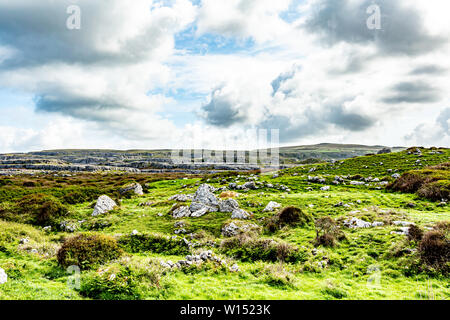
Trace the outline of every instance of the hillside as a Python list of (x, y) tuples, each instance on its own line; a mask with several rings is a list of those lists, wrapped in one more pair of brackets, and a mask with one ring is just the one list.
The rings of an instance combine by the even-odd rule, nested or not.
[[(448, 299), (450, 295), (448, 283), (450, 210), (447, 199), (430, 200), (414, 191), (406, 192), (393, 191), (390, 187), (410, 172), (434, 171), (445, 188), (449, 186), (447, 165), (435, 166), (450, 162), (450, 149), (413, 148), (395, 153), (364, 156), (332, 162), (303, 165), (263, 174), (255, 172), (222, 172), (208, 175), (131, 173), (117, 172), (36, 174), (32, 177), (23, 174), (0, 177), (0, 266), (8, 276), (8, 281), (0, 286), (0, 299)], [(73, 264), (81, 268), (80, 286), (68, 286), (72, 275), (65, 270)], [(99, 214), (108, 202), (97, 202), (100, 195), (108, 195), (117, 206)], [(323, 145), (307, 152), (335, 152), (332, 145)]]

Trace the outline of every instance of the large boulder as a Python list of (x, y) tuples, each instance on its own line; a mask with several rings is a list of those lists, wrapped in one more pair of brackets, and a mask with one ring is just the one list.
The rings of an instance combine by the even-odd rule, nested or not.
[(109, 197), (105, 195), (101, 195), (98, 199), (93, 211), (92, 216), (96, 216), (107, 213), (108, 212), (112, 210), (117, 206), (116, 202)]
[(0, 268), (0, 284), (5, 284), (7, 281), (8, 276), (7, 275), (4, 269)]
[(138, 183), (132, 183), (128, 185), (127, 185), (119, 190), (120, 192), (120, 194), (125, 194), (131, 192), (135, 194), (140, 196), (144, 195), (143, 189), (141, 185)]
[(208, 209), (208, 212), (218, 212), (219, 202), (213, 192), (215, 188), (207, 184), (201, 184), (197, 190), (194, 195), (193, 201), (190, 208), (191, 212), (194, 212), (206, 208)]

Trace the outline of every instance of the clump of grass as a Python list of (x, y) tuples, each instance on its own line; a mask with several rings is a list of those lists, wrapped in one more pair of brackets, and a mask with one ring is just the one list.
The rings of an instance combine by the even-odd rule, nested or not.
[(298, 262), (305, 261), (305, 253), (294, 246), (286, 242), (275, 241), (272, 239), (266, 239), (248, 235), (246, 234), (240, 234), (240, 235), (230, 238), (222, 240), (220, 246), (220, 250), (225, 254), (245, 262), (264, 261), (274, 262), (278, 261), (295, 263)]
[(291, 272), (287, 271), (283, 264), (276, 264), (272, 265), (265, 266), (262, 270), (258, 270), (257, 276), (262, 278), (263, 281), (271, 286), (276, 287), (282, 287), (295, 288), (295, 276)]
[(303, 212), (302, 210), (298, 208), (293, 206), (289, 206), (282, 209), (275, 215), (268, 220), (265, 227), (270, 232), (274, 232), (284, 227), (289, 226), (305, 226), (313, 221), (312, 217), (308, 214)]
[(162, 271), (160, 267), (155, 263), (143, 261), (137, 261), (127, 258), (115, 263), (104, 266), (100, 268), (95, 272), (86, 273), (82, 278), (81, 287), (79, 291), (81, 295), (89, 298), (103, 300), (133, 300), (142, 299), (145, 295), (146, 291), (154, 287), (159, 288)]
[(418, 247), (418, 251), (420, 255), (421, 261), (428, 266), (441, 271), (444, 273), (448, 273), (450, 264), (450, 241), (447, 235), (441, 230), (432, 230), (425, 234), (420, 242)]
[(340, 287), (332, 281), (328, 279), (321, 290), (322, 293), (330, 296), (336, 299), (342, 299), (348, 296), (348, 294), (346, 290)]
[(57, 254), (57, 259), (59, 264), (64, 267), (75, 265), (83, 269), (88, 269), (115, 259), (119, 258), (123, 253), (116, 240), (112, 237), (100, 234), (86, 233), (88, 234), (80, 234), (65, 240)]

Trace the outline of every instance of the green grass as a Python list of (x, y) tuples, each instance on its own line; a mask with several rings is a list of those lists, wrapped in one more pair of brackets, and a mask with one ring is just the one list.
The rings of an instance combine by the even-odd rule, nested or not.
[[(450, 161), (450, 150), (442, 149), (443, 154), (431, 154), (431, 149), (422, 149), (422, 157), (402, 151), (398, 153), (359, 157), (334, 163), (305, 165), (281, 171), (278, 178), (272, 178), (272, 174), (260, 175), (260, 181), (285, 185), (292, 190), (288, 192), (263, 187), (246, 192), (240, 191), (237, 200), (242, 208), (254, 214), (250, 222), (261, 225), (276, 212), (262, 212), (268, 201), (280, 202), (283, 207), (295, 205), (314, 218), (330, 216), (341, 224), (347, 217), (357, 217), (368, 222), (383, 221), (386, 226), (366, 229), (342, 229), (347, 237), (332, 248), (314, 247), (315, 230), (313, 225), (287, 227), (272, 234), (265, 232), (259, 237), (287, 243), (304, 253), (304, 259), (295, 263), (260, 261), (249, 262), (241, 260), (218, 247), (206, 247), (227, 261), (229, 266), (236, 262), (241, 270), (235, 273), (222, 268), (209, 266), (189, 271), (167, 271), (158, 269), (159, 261), (177, 261), (184, 258), (185, 251), (166, 251), (153, 245), (142, 246), (137, 250), (126, 250), (129, 260), (120, 267), (127, 268), (132, 261), (130, 276), (139, 280), (132, 294), (142, 299), (450, 299), (450, 285), (448, 276), (434, 272), (412, 270), (415, 254), (394, 254), (404, 249), (416, 249), (416, 244), (408, 242), (405, 236), (390, 233), (399, 229), (389, 222), (397, 220), (413, 222), (422, 227), (432, 227), (437, 221), (450, 221), (450, 208), (411, 193), (393, 192), (371, 181), (368, 186), (338, 185), (330, 184), (336, 175), (348, 175), (347, 181), (370, 177), (393, 181), (392, 174), (424, 169), (424, 165), (434, 165)], [(69, 208), (69, 215), (63, 219), (78, 226), (77, 232), (97, 232), (126, 240), (134, 229), (148, 235), (174, 236), (176, 220), (167, 214), (175, 202), (167, 199), (176, 193), (194, 193), (198, 185), (206, 181), (216, 187), (223, 186), (236, 179), (242, 184), (246, 181), (245, 177), (236, 178), (235, 174), (203, 177), (195, 176), (177, 176), (80, 174), (57, 182), (54, 176), (41, 176), (35, 179), (35, 186), (24, 187), (22, 183), (30, 177), (18, 176), (0, 178), (0, 207), (7, 208), (27, 194), (38, 193), (49, 194), (58, 198)], [(72, 234), (55, 229), (45, 233), (41, 227), (0, 220), (0, 265), (9, 275), (8, 283), (0, 286), (0, 299), (88, 299), (86, 295), (68, 286), (69, 274), (57, 263), (54, 252), (64, 239)], [(130, 181), (138, 181), (145, 186), (145, 196), (121, 200), (119, 208), (103, 216), (91, 217), (93, 200), (99, 193), (115, 196), (117, 188)], [(202, 234), (203, 238), (197, 240), (200, 244), (210, 240), (217, 244), (222, 240), (221, 227), (231, 219), (229, 213), (211, 213), (199, 218), (184, 218), (188, 233)], [(65, 202), (64, 196), (78, 188), (90, 188), (98, 191), (85, 202), (82, 196), (77, 204)], [(331, 191), (321, 191), (322, 184), (307, 182), (308, 175), (323, 177), (331, 187)], [(95, 276), (94, 271), (82, 271), (82, 280)], [(148, 266), (153, 266), (159, 281), (152, 278)], [(145, 208), (138, 204), (152, 200), (155, 204)], [(21, 238), (29, 238), (29, 244), (20, 244)], [(340, 202), (350, 206), (334, 206)], [(415, 164), (420, 157), (422, 166)], [(32, 253), (30, 249), (36, 249), (39, 253)], [(109, 268), (107, 263), (99, 268)], [(225, 176), (227, 183), (220, 183)], [(95, 282), (101, 286), (110, 284)]]

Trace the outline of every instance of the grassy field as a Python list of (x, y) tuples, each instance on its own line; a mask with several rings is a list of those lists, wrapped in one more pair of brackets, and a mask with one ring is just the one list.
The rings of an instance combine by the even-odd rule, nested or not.
[[(441, 269), (427, 264), (420, 252), (420, 242), (398, 233), (401, 227), (395, 221), (413, 222), (425, 233), (450, 220), (449, 203), (430, 200), (416, 192), (393, 191), (394, 176), (450, 162), (450, 149), (421, 149), (420, 154), (412, 149), (396, 153), (358, 157), (331, 163), (311, 164), (266, 174), (230, 173), (208, 176), (105, 174), (100, 173), (64, 175), (12, 176), (0, 178), (0, 267), (8, 274), (8, 281), (0, 286), (0, 299), (448, 299), (450, 295), (449, 260)], [(231, 213), (211, 212), (201, 217), (176, 219), (168, 213), (177, 202), (168, 198), (177, 194), (193, 194), (201, 184), (207, 183), (216, 188), (225, 187), (232, 183), (243, 184), (256, 178), (259, 183), (256, 190), (236, 190), (239, 207), (254, 215), (246, 222), (255, 225), (260, 230), (229, 239), (221, 234), (223, 226), (231, 221)], [(117, 240), (123, 254), (118, 258), (86, 265), (81, 271), (80, 286), (69, 285), (74, 278), (56, 257), (63, 242), (80, 233), (108, 235)], [(294, 206), (313, 219), (309, 223), (287, 225), (270, 231), (266, 226), (278, 210), (270, 212), (262, 211), (270, 201), (275, 201), (283, 207)], [(26, 196), (40, 194), (61, 206), (60, 215), (51, 220), (37, 220), (23, 206)], [(186, 254), (210, 250), (226, 264), (211, 261), (183, 268), (165, 268), (160, 262), (184, 260)], [(334, 224), (334, 246), (317, 242), (318, 220), (329, 216)], [(116, 209), (100, 216), (92, 217), (94, 202), (102, 194), (108, 195), (120, 205)], [(129, 182), (139, 182), (144, 188), (144, 196), (123, 196), (117, 190)], [(366, 228), (348, 228), (344, 222), (353, 217), (369, 223), (383, 221), (383, 225)], [(180, 221), (184, 223), (185, 234), (174, 235)], [(438, 182), (441, 188), (449, 188), (448, 175)], [(333, 184), (336, 175), (343, 179), (340, 184)], [(52, 223), (51, 231), (44, 229), (47, 221)], [(75, 230), (60, 227), (63, 221)], [(235, 263), (240, 271), (230, 270)], [(315, 183), (312, 177), (325, 179)], [(49, 206), (48, 202), (39, 202), (40, 206)], [(183, 238), (187, 239), (193, 246), (187, 246)], [(448, 174), (448, 167), (439, 169)], [(139, 205), (151, 201), (151, 206)], [(328, 185), (330, 190), (321, 190)], [(446, 235), (448, 251), (448, 229)]]

